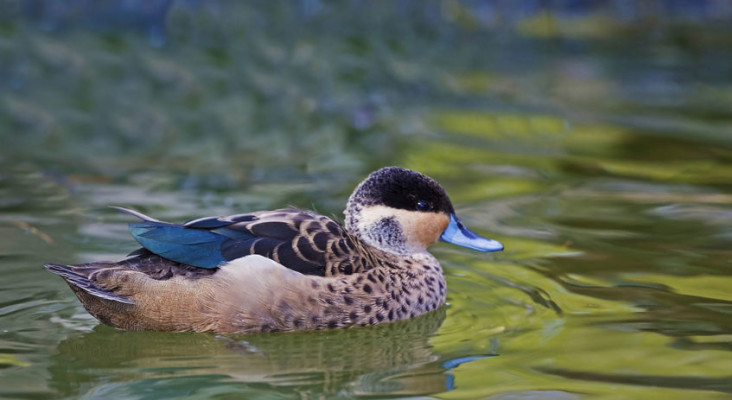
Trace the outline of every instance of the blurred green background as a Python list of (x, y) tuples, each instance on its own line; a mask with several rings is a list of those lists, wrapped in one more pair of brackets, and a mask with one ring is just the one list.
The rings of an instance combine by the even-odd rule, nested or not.
[[(0, 398), (88, 398), (169, 399), (410, 397), (455, 399), (728, 398), (732, 390), (732, 251), (732, 2), (711, 0), (583, 1), (268, 1), (0, 0), (0, 273)], [(171, 221), (295, 205), (341, 219), (347, 195), (369, 172), (385, 165), (398, 165), (427, 173), (445, 186), (463, 220), (475, 230), (505, 243), (506, 251), (490, 256), (440, 244), (432, 249), (447, 271), (449, 306), (412, 321), (365, 329), (235, 337), (117, 331), (99, 324), (86, 313), (63, 282), (40, 268), (45, 261), (68, 263), (121, 258), (136, 247), (127, 232), (128, 217), (106, 207), (119, 204)]]

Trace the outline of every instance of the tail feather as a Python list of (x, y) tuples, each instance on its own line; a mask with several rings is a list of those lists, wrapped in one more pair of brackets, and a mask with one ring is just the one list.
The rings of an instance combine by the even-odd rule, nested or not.
[(117, 206), (110, 206), (108, 207), (116, 209), (120, 211), (136, 217), (144, 221), (153, 222), (163, 222), (158, 220), (141, 213), (137, 211)]
[(67, 265), (48, 263), (44, 265), (45, 269), (62, 277), (68, 284), (92, 295), (101, 298), (127, 304), (135, 304), (129, 298), (115, 294), (97, 285), (90, 279), (91, 273), (98, 269), (89, 267)]

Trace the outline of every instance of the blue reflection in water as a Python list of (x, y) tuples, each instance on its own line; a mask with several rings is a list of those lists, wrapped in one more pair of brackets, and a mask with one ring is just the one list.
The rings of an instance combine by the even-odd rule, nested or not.
[[(453, 359), (446, 361), (441, 366), (447, 370), (452, 369), (460, 365), (465, 363), (484, 359), (498, 357), (497, 353), (496, 355), (482, 356), (471, 356), (461, 357)], [(453, 374), (448, 373), (446, 376), (446, 380), (445, 387), (446, 391), (452, 391), (455, 387), (455, 378)]]

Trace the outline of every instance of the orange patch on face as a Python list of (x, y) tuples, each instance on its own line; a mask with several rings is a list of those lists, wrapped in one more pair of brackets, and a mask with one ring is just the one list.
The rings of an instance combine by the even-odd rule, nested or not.
[(449, 223), (449, 216), (441, 212), (426, 212), (399, 210), (393, 213), (397, 218), (404, 233), (408, 246), (414, 249), (423, 249), (437, 242), (439, 238)]
[(396, 218), (403, 234), (404, 244), (410, 249), (414, 251), (422, 251), (439, 240), (440, 235), (442, 234), (449, 223), (450, 217), (446, 214), (442, 212), (427, 212), (396, 209), (384, 206), (372, 206), (362, 212), (361, 224), (367, 227), (380, 221), (385, 218)]
[(449, 223), (449, 216), (443, 213), (420, 213), (415, 227), (414, 237), (422, 244), (426, 246), (432, 245), (438, 241), (440, 236), (444, 231)]

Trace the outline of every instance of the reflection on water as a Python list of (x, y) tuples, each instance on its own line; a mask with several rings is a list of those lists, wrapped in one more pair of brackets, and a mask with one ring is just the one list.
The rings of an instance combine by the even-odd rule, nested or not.
[[(56, 10), (42, 2), (0, 2), (8, 12), (0, 14), (0, 291), (0, 398), (324, 398), (426, 396), (459, 399), (492, 398), (726, 398), (730, 393), (732, 191), (732, 96), (729, 9), (723, 2), (649, 1), (638, 7), (615, 1), (512, 6), (497, 2), (383, 3), (300, 1), (289, 7), (269, 3), (153, 2), (147, 13), (135, 14), (135, 2), (109, 2), (88, 8)], [(116, 331), (100, 325), (84, 311), (63, 282), (40, 268), (44, 262), (82, 262), (119, 258), (136, 248), (127, 231), (128, 218), (106, 207), (121, 204), (170, 221), (295, 205), (340, 218), (349, 191), (372, 169), (395, 164), (423, 171), (444, 184), (465, 224), (507, 245), (503, 253), (486, 255), (440, 245), (432, 249), (446, 270), (449, 306), (421, 318), (393, 325), (342, 331), (233, 337)]]
[[(203, 334), (185, 334), (175, 335), (151, 332), (120, 332), (101, 326), (91, 332), (69, 338), (59, 344), (57, 353), (51, 359), (50, 370), (54, 388), (64, 395), (72, 396), (88, 385), (95, 386), (94, 393), (118, 398), (136, 392), (138, 387), (172, 384), (176, 391), (197, 395), (201, 378), (217, 382), (223, 386), (217, 390), (224, 392), (256, 394), (263, 384), (279, 388), (280, 394), (289, 397), (309, 396), (316, 393), (332, 396), (395, 394), (414, 395), (446, 391), (446, 378), (443, 355), (432, 352), (429, 340), (445, 318), (445, 307), (414, 320), (367, 329), (338, 330), (326, 332), (226, 337)], [(159, 393), (150, 393), (150, 398), (155, 398)]]

